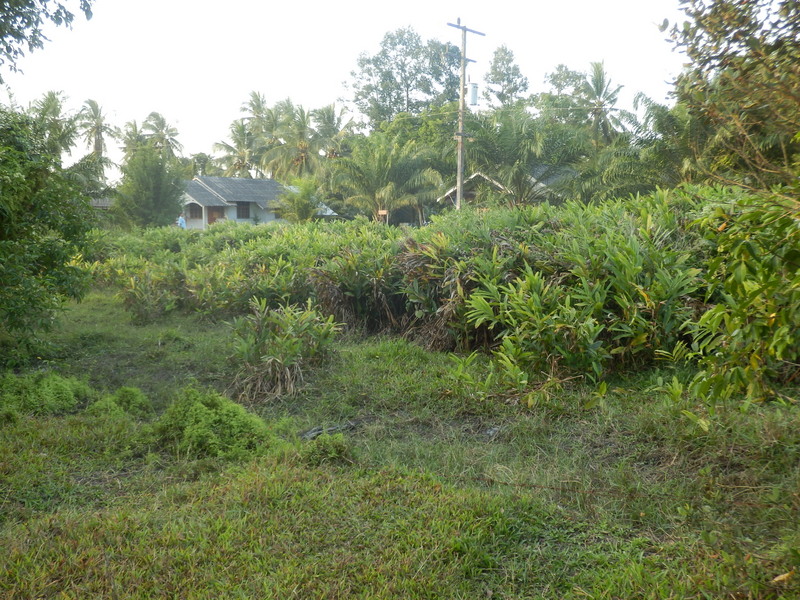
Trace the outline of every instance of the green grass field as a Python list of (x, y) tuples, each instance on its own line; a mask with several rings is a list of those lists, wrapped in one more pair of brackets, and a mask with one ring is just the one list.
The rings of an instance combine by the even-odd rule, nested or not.
[[(609, 381), (605, 395), (574, 380), (539, 392), (530, 406), (490, 399), (474, 393), (453, 376), (454, 360), (396, 338), (340, 335), (328, 360), (307, 374), (300, 394), (247, 407), (265, 421), (269, 440), (248, 453), (197, 457), (158, 443), (158, 418), (186, 386), (225, 393), (235, 374), (230, 326), (175, 314), (146, 326), (135, 326), (111, 292), (97, 291), (69, 310), (33, 369), (82, 379), (101, 397), (127, 385), (140, 388), (156, 408), (154, 416), (139, 419), (123, 412), (88, 410), (81, 404), (64, 413), (34, 414), (3, 408), (0, 418), (0, 598), (654, 598), (798, 598), (800, 590), (800, 406), (774, 404), (709, 408), (695, 403), (681, 390), (692, 374), (670, 366)], [(303, 433), (316, 429), (329, 432), (313, 439)], [(470, 366), (479, 378), (484, 366), (478, 361)]]

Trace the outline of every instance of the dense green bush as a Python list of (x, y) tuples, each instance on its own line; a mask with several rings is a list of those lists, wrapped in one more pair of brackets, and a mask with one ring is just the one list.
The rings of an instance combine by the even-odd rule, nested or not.
[(300, 453), (304, 463), (310, 466), (320, 466), (324, 464), (339, 463), (348, 463), (352, 462), (352, 448), (343, 434), (339, 433), (331, 434), (324, 433), (303, 446)]
[(773, 196), (736, 198), (725, 204), (715, 201), (710, 213), (699, 223), (716, 247), (715, 255), (709, 263), (710, 309), (701, 316), (694, 327), (698, 350), (703, 352), (702, 369), (695, 379), (693, 389), (700, 397), (727, 398), (743, 392), (751, 402), (782, 395), (781, 386), (797, 380), (800, 375), (800, 228), (800, 186), (776, 190)]
[(20, 376), (9, 373), (0, 376), (0, 406), (7, 419), (14, 413), (39, 416), (70, 413), (94, 399), (96, 394), (88, 384), (72, 377), (63, 377), (54, 373), (43, 372)]
[(112, 394), (104, 397), (90, 405), (86, 410), (91, 414), (108, 414), (119, 415), (126, 414), (136, 418), (145, 418), (151, 416), (154, 412), (154, 408), (152, 402), (140, 389), (132, 387), (122, 387)]
[(217, 457), (224, 458), (237, 458), (261, 452), (271, 445), (272, 437), (264, 421), (257, 416), (247, 411), (244, 407), (213, 391), (203, 391), (193, 388), (185, 388), (175, 399), (155, 425), (156, 438), (159, 446), (180, 456), (192, 458)]
[[(94, 266), (104, 280), (120, 282), (127, 307), (138, 320), (145, 321), (172, 310), (190, 311), (215, 319), (246, 315), (253, 297), (260, 298), (265, 311), (313, 300), (320, 311), (349, 326), (401, 334), (438, 350), (484, 351), (493, 358), (493, 373), (513, 387), (523, 387), (542, 377), (587, 376), (598, 380), (610, 373), (649, 365), (659, 358), (682, 359), (703, 356), (703, 371), (694, 389), (702, 395), (725, 396), (749, 385), (751, 397), (761, 397), (777, 383), (793, 381), (799, 343), (793, 323), (797, 322), (797, 219), (790, 189), (772, 203), (757, 205), (733, 191), (706, 187), (668, 191), (596, 204), (564, 203), (453, 212), (436, 217), (428, 227), (405, 231), (361, 220), (345, 223), (312, 223), (295, 226), (225, 225), (189, 235), (175, 228), (144, 232), (140, 238), (106, 245), (107, 260)], [(292, 389), (295, 350), (287, 347), (274, 352), (254, 352), (266, 342), (242, 339), (241, 363), (245, 364), (236, 385), (238, 392), (251, 397)]]
[[(28, 116), (1, 108), (0, 114), (0, 248), (0, 345), (18, 349), (40, 332), (48, 328), (66, 298), (81, 298), (90, 279), (81, 259), (86, 235), (92, 224), (91, 208), (75, 181), (62, 169), (59, 155), (48, 145), (46, 132)], [(5, 362), (13, 353), (3, 351), (0, 355), (0, 362)]]

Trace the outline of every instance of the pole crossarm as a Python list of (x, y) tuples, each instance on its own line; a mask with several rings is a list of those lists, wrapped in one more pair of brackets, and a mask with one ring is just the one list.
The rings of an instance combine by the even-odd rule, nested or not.
[(460, 72), (459, 114), (458, 121), (458, 131), (455, 136), (457, 143), (457, 174), (456, 209), (460, 210), (462, 205), (463, 197), (464, 144), (464, 139), (465, 135), (464, 128), (465, 97), (466, 91), (466, 68), (467, 62), (476, 62), (466, 58), (466, 34), (471, 33), (482, 36), (487, 34), (466, 27), (460, 24), (462, 19), (458, 18), (456, 23), (447, 23), (447, 25), (462, 30)]

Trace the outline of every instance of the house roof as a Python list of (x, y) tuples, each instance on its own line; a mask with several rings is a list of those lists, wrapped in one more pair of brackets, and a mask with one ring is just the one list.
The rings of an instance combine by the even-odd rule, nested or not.
[(262, 209), (275, 208), (279, 197), (285, 192), (286, 188), (273, 179), (254, 179), (222, 177), (198, 176), (187, 183), (184, 196), (184, 204), (191, 202), (207, 207), (233, 205), (238, 202), (247, 202), (254, 203)]
[[(480, 172), (475, 172), (464, 181), (464, 184), (470, 183), (475, 179), (479, 177), (491, 184), (497, 189), (506, 193), (511, 193), (509, 189), (499, 182), (487, 176)], [(457, 187), (455, 186), (448, 190), (440, 197), (436, 199), (436, 202), (440, 202), (456, 193)]]

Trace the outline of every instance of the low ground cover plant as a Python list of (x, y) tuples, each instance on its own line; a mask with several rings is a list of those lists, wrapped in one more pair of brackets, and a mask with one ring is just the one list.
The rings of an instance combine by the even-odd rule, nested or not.
[(234, 457), (239, 458), (266, 451), (272, 440), (271, 433), (262, 419), (247, 411), (244, 407), (213, 391), (204, 391), (190, 387), (181, 391), (154, 425), (156, 440), (159, 447), (180, 456), (188, 458), (202, 458), (206, 457), (223, 458)]
[(96, 393), (88, 384), (74, 377), (64, 377), (52, 372), (40, 372), (20, 376), (10, 373), (0, 374), (0, 410), (5, 420), (12, 419), (21, 414), (30, 415), (43, 415), (66, 414), (73, 412), (90, 401), (96, 398)]

